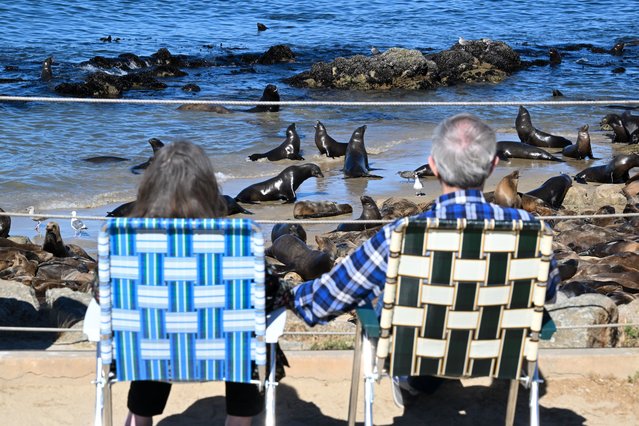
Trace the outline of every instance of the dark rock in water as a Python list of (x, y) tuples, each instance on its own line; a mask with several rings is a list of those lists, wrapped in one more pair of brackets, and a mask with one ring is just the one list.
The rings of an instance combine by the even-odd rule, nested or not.
[[(0, 237), (4, 238), (8, 238), (10, 230), (11, 226), (11, 218), (12, 217), (4, 215), (0, 216)], [(1, 208), (0, 207), (0, 212), (4, 212), (6, 211)]]
[(617, 67), (612, 70), (612, 73), (618, 74), (623, 73), (626, 71), (626, 68), (622, 66), (618, 67)]
[(269, 65), (277, 63), (288, 63), (295, 62), (295, 55), (289, 47), (285, 45), (276, 45), (269, 48), (268, 51), (261, 55), (257, 61), (257, 63), (264, 65)]
[(200, 92), (201, 90), (200, 86), (199, 86), (196, 84), (190, 83), (190, 84), (183, 85), (181, 89), (186, 92)]
[(338, 58), (330, 63), (319, 62), (312, 65), (311, 69), (284, 81), (296, 87), (322, 87), (365, 90), (376, 89), (428, 89), (463, 82), (499, 82), (511, 73), (522, 68), (520, 56), (509, 46), (502, 42), (486, 40), (465, 41), (464, 46), (457, 44), (447, 50), (425, 56), (419, 51), (392, 47), (381, 54), (370, 56), (358, 55), (348, 58)]
[(268, 27), (267, 26), (263, 24), (258, 22), (257, 25), (257, 30), (260, 31), (264, 31), (268, 29)]
[(145, 74), (154, 77), (162, 78), (173, 77), (181, 77), (189, 74), (181, 70), (175, 66), (169, 65), (160, 65), (149, 71)]

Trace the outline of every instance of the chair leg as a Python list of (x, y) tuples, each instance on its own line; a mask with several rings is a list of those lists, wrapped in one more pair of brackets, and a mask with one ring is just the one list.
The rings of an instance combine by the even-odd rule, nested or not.
[(361, 360), (362, 342), (363, 337), (362, 334), (361, 325), (358, 320), (356, 324), (355, 344), (354, 351), (350, 393), (348, 419), (348, 426), (354, 426), (356, 421), (357, 407), (358, 394), (361, 377), (361, 366), (362, 358)]
[(506, 426), (512, 426), (514, 422), (515, 413), (516, 409), (517, 396), (519, 387), (519, 380), (510, 380), (510, 387), (509, 391), (507, 409), (505, 422)]
[(362, 349), (362, 361), (365, 369), (364, 373), (365, 379), (364, 378), (365, 404), (365, 426), (373, 426), (373, 413), (374, 387), (375, 381), (373, 347), (370, 340), (366, 338), (363, 342)]
[(277, 384), (275, 376), (276, 374), (276, 344), (269, 344), (270, 358), (269, 374), (266, 382), (265, 397), (265, 412), (266, 410), (265, 423), (266, 426), (275, 426), (276, 422), (275, 412), (276, 400), (275, 392)]
[(96, 358), (96, 377), (95, 381), (96, 389), (95, 403), (94, 418), (94, 426), (102, 426), (103, 415), (104, 407), (104, 390), (105, 380), (103, 374), (102, 364), (102, 360), (99, 355)]
[(530, 426), (539, 426), (539, 380), (538, 367), (536, 362), (529, 368), (530, 382), (530, 399), (529, 403), (530, 407)]
[(111, 365), (102, 366), (103, 384), (103, 393), (102, 420), (103, 420), (102, 424), (105, 426), (112, 426), (112, 405), (111, 384), (112, 386), (111, 377), (111, 373), (110, 369)]

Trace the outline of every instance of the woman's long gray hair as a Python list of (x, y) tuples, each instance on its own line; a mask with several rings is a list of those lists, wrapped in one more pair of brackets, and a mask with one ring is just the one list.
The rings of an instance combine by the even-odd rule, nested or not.
[(434, 131), (431, 155), (438, 170), (441, 180), (450, 186), (466, 189), (482, 187), (485, 181), (492, 171), (493, 163), (496, 153), (496, 136), (494, 131), (477, 117), (470, 114), (458, 114), (441, 122)]
[(194, 218), (201, 217), (218, 217), (225, 216), (227, 211), (226, 203), (221, 194), (211, 162), (202, 148), (189, 142), (180, 141), (170, 144), (164, 147), (157, 152), (152, 163), (146, 171), (139, 186), (137, 200), (130, 216), (137, 217)]

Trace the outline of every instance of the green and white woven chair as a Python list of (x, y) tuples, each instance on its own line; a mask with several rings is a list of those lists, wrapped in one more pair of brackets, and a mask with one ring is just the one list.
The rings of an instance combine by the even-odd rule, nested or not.
[(270, 357), (270, 380), (266, 379), (266, 345), (270, 342), (272, 356), (278, 336), (283, 332), (283, 316), (278, 317), (276, 330), (267, 331), (267, 317), (265, 313), (265, 286), (264, 240), (261, 231), (252, 221), (244, 219), (161, 219), (113, 218), (105, 224), (98, 238), (99, 270), (99, 293), (101, 317), (97, 364), (96, 424), (111, 424), (111, 384), (118, 381), (151, 380), (174, 382), (225, 381), (266, 384), (266, 423), (274, 424), (275, 356)]
[[(385, 374), (392, 376), (418, 376), (423, 375), (452, 378), (488, 377), (511, 380), (505, 424), (513, 424), (519, 382), (530, 389), (530, 424), (538, 424), (538, 384), (537, 357), (552, 245), (552, 232), (542, 222), (415, 219), (407, 219), (399, 223), (392, 235), (381, 317), (379, 321), (371, 309), (358, 309), (358, 336), (356, 340), (349, 412), (349, 425), (355, 425), (359, 383), (364, 369), (365, 425), (372, 425), (373, 384)], [(529, 374), (522, 378), (524, 366)]]

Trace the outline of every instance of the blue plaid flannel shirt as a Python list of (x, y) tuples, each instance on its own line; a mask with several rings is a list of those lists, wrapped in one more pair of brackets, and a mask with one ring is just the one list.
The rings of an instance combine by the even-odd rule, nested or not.
[[(297, 313), (308, 325), (324, 324), (339, 315), (373, 300), (380, 295), (384, 288), (391, 235), (395, 223), (385, 225), (381, 230), (327, 273), (316, 279), (302, 283), (294, 288), (294, 306)], [(434, 208), (418, 215), (417, 217), (426, 218), (454, 219), (463, 218), (471, 219), (522, 220), (528, 221), (536, 219), (526, 211), (512, 208), (506, 208), (486, 202), (480, 190), (462, 190), (440, 196), (436, 201)], [(551, 300), (555, 299), (557, 285), (561, 281), (555, 258), (551, 259), (546, 299)]]

